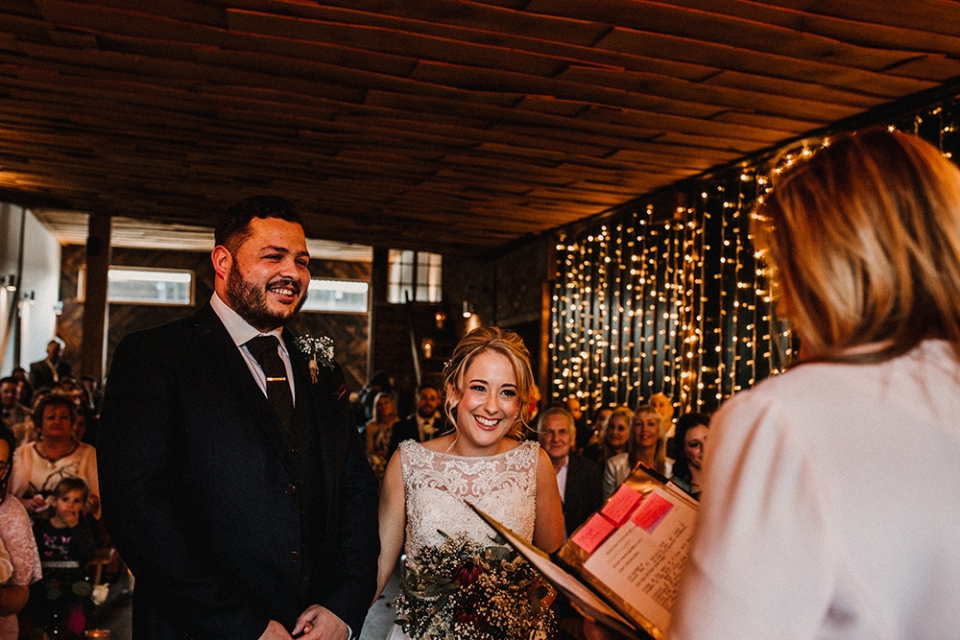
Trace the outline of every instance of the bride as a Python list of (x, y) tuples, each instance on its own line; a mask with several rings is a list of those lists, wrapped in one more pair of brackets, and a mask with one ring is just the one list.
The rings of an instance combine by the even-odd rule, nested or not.
[[(463, 337), (446, 367), (446, 414), (456, 427), (453, 432), (421, 444), (411, 440), (403, 442), (387, 466), (381, 494), (379, 512), (381, 551), (379, 558), (378, 596), (391, 576), (402, 548), (411, 560), (426, 546), (440, 546), (448, 536), (464, 534), (478, 543), (489, 543), (494, 533), (466, 504), (472, 502), (509, 528), (549, 553), (563, 543), (563, 516), (558, 487), (550, 460), (535, 442), (516, 439), (528, 416), (528, 401), (533, 382), (528, 352), (518, 334), (493, 327), (481, 327)], [(388, 638), (398, 639), (407, 637), (396, 625)]]

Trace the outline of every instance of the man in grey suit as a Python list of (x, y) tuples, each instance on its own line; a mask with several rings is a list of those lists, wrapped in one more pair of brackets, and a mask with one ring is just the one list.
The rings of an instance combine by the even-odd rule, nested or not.
[(343, 640), (359, 632), (375, 590), (379, 545), (377, 523), (377, 485), (353, 423), (342, 372), (329, 353), (315, 341), (297, 341), (284, 326), (301, 307), (309, 286), (308, 255), (300, 218), (283, 198), (259, 196), (237, 203), (219, 220), (212, 257), (216, 290), (209, 303), (188, 318), (125, 337), (115, 352), (104, 400), (98, 451), (103, 517), (115, 544), (138, 580), (134, 598), (134, 638), (308, 639)]

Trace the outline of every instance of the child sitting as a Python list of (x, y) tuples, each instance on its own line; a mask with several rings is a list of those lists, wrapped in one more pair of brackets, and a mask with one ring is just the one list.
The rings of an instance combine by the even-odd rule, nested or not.
[(85, 567), (94, 556), (96, 548), (94, 538), (83, 512), (90, 490), (83, 478), (66, 477), (57, 484), (53, 493), (54, 501), (48, 518), (38, 520), (33, 527), (44, 578), (32, 587), (30, 600), (36, 616), (36, 624), (43, 627), (50, 637), (80, 638), (84, 631), (86, 616), (83, 606), (90, 602), (91, 586), (86, 578)]

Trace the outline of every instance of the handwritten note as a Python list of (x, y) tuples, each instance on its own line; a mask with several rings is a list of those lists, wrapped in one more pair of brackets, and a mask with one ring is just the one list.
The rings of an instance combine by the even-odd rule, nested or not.
[(673, 503), (656, 493), (652, 493), (636, 511), (630, 519), (636, 525), (650, 534), (658, 523), (662, 521), (663, 519), (673, 506)]
[(620, 526), (625, 523), (636, 506), (643, 497), (640, 493), (626, 485), (621, 485), (602, 509), (601, 513), (615, 523), (616, 526)]
[(573, 541), (588, 553), (593, 553), (598, 546), (614, 531), (615, 525), (601, 514), (597, 513), (583, 526), (578, 529), (572, 537)]

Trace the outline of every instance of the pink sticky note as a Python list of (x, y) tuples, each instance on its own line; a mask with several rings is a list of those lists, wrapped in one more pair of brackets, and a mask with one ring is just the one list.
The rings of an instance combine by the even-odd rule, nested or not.
[(588, 553), (592, 553), (615, 529), (615, 525), (598, 512), (584, 525), (579, 528), (571, 538), (574, 542)]
[(674, 504), (669, 501), (658, 494), (652, 493), (634, 514), (631, 519), (634, 524), (650, 533), (655, 527), (672, 508)]
[(630, 514), (642, 498), (640, 493), (626, 485), (621, 485), (602, 509), (601, 513), (611, 520), (619, 527), (629, 518)]

